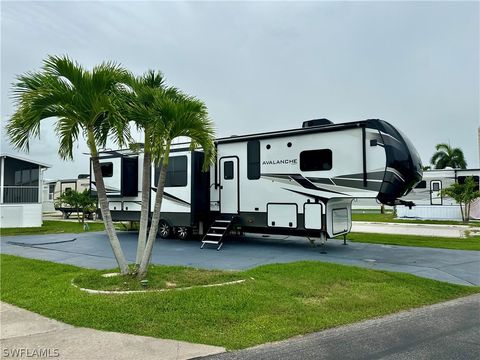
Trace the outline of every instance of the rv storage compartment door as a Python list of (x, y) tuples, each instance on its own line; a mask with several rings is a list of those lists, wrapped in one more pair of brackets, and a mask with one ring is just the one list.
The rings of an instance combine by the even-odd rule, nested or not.
[(353, 199), (351, 197), (350, 199), (346, 198), (342, 199), (338, 198), (339, 199), (331, 199), (327, 204), (326, 218), (327, 224), (327, 231), (329, 236), (333, 237), (347, 233), (350, 231), (352, 223), (351, 220), (351, 204)]
[(267, 225), (270, 227), (297, 228), (297, 204), (277, 204), (271, 203), (267, 205)]
[(305, 229), (320, 230), (322, 225), (322, 204), (318, 203), (304, 203), (304, 215)]
[(122, 209), (122, 202), (120, 201), (110, 201), (109, 204), (109, 209), (115, 211), (121, 211)]

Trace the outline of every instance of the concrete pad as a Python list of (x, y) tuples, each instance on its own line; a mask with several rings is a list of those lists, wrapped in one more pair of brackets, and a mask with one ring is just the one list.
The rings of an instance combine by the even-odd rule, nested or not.
[(465, 237), (465, 231), (474, 232), (478, 232), (480, 229), (475, 227), (471, 227), (464, 225), (447, 225), (435, 224), (395, 223), (373, 222), (354, 221), (352, 224), (352, 232), (375, 233), (410, 235), (445, 237), (458, 238)]
[(1, 352), (3, 357), (7, 353), (11, 353), (16, 350), (25, 349), (31, 353), (36, 350), (48, 351), (52, 354), (59, 354), (54, 358), (71, 360), (98, 359), (106, 360), (155, 359), (187, 359), (221, 353), (225, 351), (224, 348), (172, 340), (166, 340), (149, 337), (102, 331), (84, 328), (79, 328), (56, 321), (5, 303), (0, 303), (2, 309), (0, 313), (1, 327)]
[[(200, 249), (199, 240), (156, 239), (152, 256), (152, 264), (179, 265), (210, 269), (237, 270), (247, 269), (266, 264), (309, 260), (335, 263), (383, 270), (409, 273), (427, 278), (459, 284), (480, 285), (480, 251), (470, 251), (360, 243), (349, 243), (345, 247), (342, 241), (330, 240), (323, 246), (311, 247), (307, 239), (302, 237), (270, 236), (266, 237), (255, 234), (247, 234), (243, 237), (233, 237), (226, 239), (221, 251), (211, 248)], [(2, 253), (47, 260), (88, 268), (105, 269), (116, 268), (116, 263), (107, 236), (103, 231), (74, 234), (76, 241), (41, 245), (35, 245), (44, 242), (54, 242), (72, 238), (72, 234), (15, 236), (2, 237), (0, 251)], [(129, 262), (134, 262), (138, 232), (119, 232), (118, 236), (125, 254)], [(31, 246), (14, 245), (23, 242)]]

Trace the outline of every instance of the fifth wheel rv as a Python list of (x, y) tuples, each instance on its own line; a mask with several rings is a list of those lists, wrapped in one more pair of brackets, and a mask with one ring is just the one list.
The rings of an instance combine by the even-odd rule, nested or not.
[[(351, 228), (351, 203), (354, 198), (376, 198), (384, 204), (393, 205), (403, 203), (399, 198), (407, 194), (422, 178), (422, 165), (417, 152), (405, 135), (385, 121), (373, 119), (335, 125), (327, 119), (305, 121), (302, 128), (216, 139), (217, 157), (215, 163), (208, 172), (202, 172), (203, 149), (190, 150), (187, 143), (173, 145), (170, 155), (158, 234), (163, 238), (173, 235), (184, 239), (191, 231), (204, 236), (202, 245), (213, 244), (220, 248), (225, 234), (233, 227), (247, 232), (298, 235), (325, 239), (347, 234)], [(113, 220), (139, 221), (140, 216), (143, 154), (126, 150), (102, 151), (99, 156)], [(153, 206), (159, 169), (153, 169), (150, 210)], [(91, 185), (94, 190), (94, 178)]]

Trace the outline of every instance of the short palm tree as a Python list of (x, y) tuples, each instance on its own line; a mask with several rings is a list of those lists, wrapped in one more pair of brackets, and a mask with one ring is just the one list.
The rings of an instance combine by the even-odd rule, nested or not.
[(435, 169), (443, 169), (447, 167), (455, 168), (466, 169), (467, 165), (462, 150), (459, 148), (454, 148), (447, 144), (443, 143), (436, 145), (436, 151), (432, 157), (431, 160), (432, 165), (434, 165)]
[[(179, 137), (187, 137), (191, 139), (191, 149), (202, 147), (205, 155), (203, 169), (207, 170), (215, 157), (214, 134), (213, 123), (209, 120), (207, 109), (204, 103), (193, 97), (184, 94), (173, 87), (166, 90), (158, 89), (153, 92), (153, 101), (148, 105), (149, 122), (151, 123), (150, 134), (155, 141), (151, 143), (152, 160), (161, 166), (150, 230), (138, 271), (138, 278), (142, 279), (146, 276), (160, 220), (160, 213), (166, 177), (169, 161), (170, 148), (173, 140)], [(142, 204), (143, 207), (149, 204)]]
[(73, 159), (73, 146), (81, 136), (85, 137), (90, 150), (101, 212), (113, 251), (121, 272), (125, 274), (130, 271), (114, 228), (108, 204), (98, 153), (98, 149), (105, 147), (108, 137), (112, 138), (121, 147), (129, 137), (128, 122), (118, 110), (125, 90), (122, 85), (131, 81), (131, 76), (126, 70), (114, 63), (108, 62), (100, 64), (89, 71), (67, 57), (48, 56), (40, 72), (29, 72), (18, 77), (13, 87), (13, 93), (17, 108), (7, 125), (7, 132), (13, 145), (17, 148), (25, 151), (29, 151), (29, 142), (32, 137), (40, 138), (40, 126), (43, 120), (56, 117), (56, 131), (59, 141), (59, 156), (63, 159)]

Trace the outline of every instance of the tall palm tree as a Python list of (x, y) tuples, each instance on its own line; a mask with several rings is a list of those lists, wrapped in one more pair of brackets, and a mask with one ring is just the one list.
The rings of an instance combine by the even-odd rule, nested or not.
[(436, 145), (436, 151), (432, 157), (431, 160), (432, 165), (434, 165), (435, 169), (443, 169), (447, 167), (455, 168), (466, 169), (467, 165), (462, 150), (459, 148), (454, 148), (447, 144), (443, 143)]
[(130, 271), (114, 228), (110, 212), (97, 149), (105, 147), (108, 137), (112, 138), (121, 147), (129, 137), (128, 122), (118, 110), (125, 88), (121, 85), (131, 81), (131, 75), (124, 69), (113, 62), (105, 62), (88, 71), (66, 56), (47, 56), (40, 72), (29, 72), (19, 76), (13, 87), (13, 94), (17, 109), (7, 124), (7, 132), (13, 145), (19, 149), (28, 151), (30, 138), (40, 138), (40, 126), (43, 120), (56, 117), (55, 131), (59, 139), (59, 156), (63, 159), (73, 159), (73, 146), (82, 135), (86, 140), (91, 156), (102, 217), (120, 271), (124, 274)]
[(204, 103), (193, 97), (184, 94), (174, 88), (170, 88), (165, 91), (158, 89), (154, 91), (154, 99), (149, 108), (150, 120), (152, 124), (151, 135), (155, 140), (152, 144), (151, 150), (152, 154), (152, 160), (161, 167), (160, 174), (158, 181), (153, 214), (148, 238), (138, 271), (138, 278), (142, 279), (146, 276), (160, 220), (160, 213), (172, 141), (177, 138), (185, 136), (191, 139), (191, 149), (202, 147), (205, 155), (204, 159), (203, 170), (207, 170), (215, 158), (214, 133), (213, 123), (209, 120), (207, 109)]
[(152, 130), (153, 125), (152, 116), (150, 112), (155, 99), (155, 93), (166, 91), (164, 83), (164, 78), (162, 73), (149, 70), (142, 76), (136, 78), (132, 85), (133, 90), (125, 104), (125, 110), (128, 118), (136, 124), (138, 128), (144, 132), (144, 140), (143, 151), (144, 157), (142, 173), (142, 202), (139, 232), (137, 247), (136, 264), (139, 265), (144, 251), (147, 237), (149, 212), (149, 206), (151, 187), (151, 174), (152, 154), (151, 150), (156, 140)]

